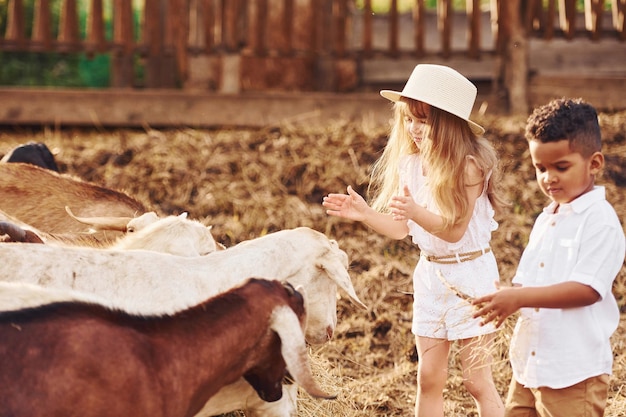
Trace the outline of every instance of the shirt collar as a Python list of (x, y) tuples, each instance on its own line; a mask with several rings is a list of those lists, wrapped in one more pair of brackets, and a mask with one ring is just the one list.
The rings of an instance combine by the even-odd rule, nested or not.
[[(606, 199), (605, 194), (605, 186), (594, 186), (592, 190), (583, 194), (571, 202), (560, 204), (559, 212), (570, 212), (581, 213), (595, 203)], [(560, 203), (553, 202), (542, 210), (548, 214), (554, 214)]]

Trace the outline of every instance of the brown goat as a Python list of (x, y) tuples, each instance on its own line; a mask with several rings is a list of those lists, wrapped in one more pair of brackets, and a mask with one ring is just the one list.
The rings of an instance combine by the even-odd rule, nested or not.
[(281, 383), (287, 368), (298, 384), (315, 397), (332, 398), (317, 388), (311, 376), (301, 327), (304, 320), (303, 298), (298, 292), (276, 281), (251, 279), (243, 285), (194, 307), (171, 316), (135, 316), (97, 304), (73, 301), (59, 302), (17, 311), (0, 313), (0, 417), (70, 417), (74, 416), (89, 417), (127, 416), (140, 417), (174, 417), (193, 416), (219, 389), (243, 376), (265, 401), (276, 401), (282, 394)]
[(121, 192), (103, 187), (26, 163), (8, 163), (0, 165), (0, 210), (44, 232), (53, 233), (85, 232), (86, 226), (68, 216), (65, 207), (70, 206), (77, 215), (90, 217), (103, 216), (135, 217), (148, 211), (143, 203)]

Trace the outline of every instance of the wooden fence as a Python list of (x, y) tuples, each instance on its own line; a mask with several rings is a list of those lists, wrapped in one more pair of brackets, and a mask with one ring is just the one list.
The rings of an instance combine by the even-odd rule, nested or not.
[[(453, 0), (437, 0), (435, 8), (427, 8), (425, 0), (416, 0), (410, 12), (400, 12), (398, 0), (389, 0), (389, 13), (374, 13), (371, 0), (363, 0), (359, 9), (353, 0), (147, 0), (141, 2), (126, 0), (88, 0), (86, 25), (81, 32), (78, 9), (82, 3), (77, 0), (7, 0), (4, 32), (0, 37), (0, 51), (60, 52), (70, 54), (111, 54), (111, 88), (141, 87), (148, 89), (181, 88), (185, 91), (228, 93), (275, 91), (310, 91), (343, 92), (363, 91), (370, 84), (383, 83), (406, 78), (408, 68), (421, 61), (451, 62), (472, 78), (492, 79), (514, 102), (516, 88), (527, 96), (526, 85), (531, 72), (524, 62), (527, 54), (526, 42), (531, 39), (575, 41), (582, 38), (596, 42), (607, 38), (626, 44), (626, 0), (584, 0), (584, 10), (577, 10), (577, 0), (467, 0), (465, 10), (453, 10)], [(53, 28), (52, 3), (60, 5), (60, 18)], [(408, 62), (408, 67), (400, 65), (403, 75), (393, 76), (393, 62)], [(142, 62), (144, 77), (140, 84), (136, 78), (135, 64)], [(521, 68), (522, 74), (506, 74), (513, 68)], [(32, 7), (32, 18), (26, 14), (26, 6)], [(111, 35), (107, 36), (107, 24), (112, 25)], [(133, 18), (140, 14), (139, 25)]]

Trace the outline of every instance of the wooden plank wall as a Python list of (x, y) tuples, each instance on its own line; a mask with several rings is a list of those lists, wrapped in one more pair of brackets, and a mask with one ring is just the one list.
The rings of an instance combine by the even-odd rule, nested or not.
[[(111, 90), (83, 94), (93, 111), (82, 123), (152, 125), (169, 120), (166, 116), (152, 117), (150, 107), (137, 110), (137, 103), (150, 103), (137, 97), (161, 97), (177, 108), (192, 107), (197, 123), (219, 123), (219, 118), (208, 117), (200, 99), (227, 106), (231, 99), (222, 100), (223, 95), (237, 95), (246, 101), (250, 94), (267, 93), (266, 107), (279, 109), (275, 94), (305, 92), (316, 99), (304, 99), (302, 108), (282, 96), (279, 103), (291, 102), (287, 117), (313, 112), (321, 113), (328, 104), (325, 92), (339, 92), (345, 95), (345, 102), (363, 100), (361, 92), (376, 91), (379, 86), (403, 82), (416, 62), (430, 62), (451, 65), (482, 85), (486, 82), (496, 98), (504, 96), (496, 88), (502, 84), (501, 67), (508, 33), (506, 0), (491, 0), (487, 11), (479, 0), (468, 0), (464, 12), (453, 11), (452, 0), (438, 0), (436, 9), (427, 8), (424, 0), (418, 0), (410, 13), (400, 13), (397, 0), (389, 0), (390, 12), (383, 15), (373, 13), (371, 0), (363, 0), (363, 9), (357, 9), (353, 0), (152, 0), (144, 2), (139, 25), (135, 22), (133, 2), (126, 0), (90, 0), (84, 38), (80, 36), (77, 0), (60, 0), (61, 12), (58, 27), (53, 27), (50, 0), (30, 0), (33, 8), (32, 23), (26, 20), (25, 6), (29, 0), (8, 0), (5, 30), (0, 34), (0, 51), (14, 51), (111, 54)], [(574, 0), (525, 0), (521, 15), (522, 26), (530, 43), (543, 42), (539, 49), (547, 50), (560, 41), (594, 50), (607, 40), (626, 46), (626, 0), (586, 0), (584, 13), (576, 12)], [(559, 61), (558, 54), (552, 54), (541, 62), (554, 61), (555, 74), (538, 73), (532, 62), (528, 71), (529, 89), (527, 93), (530, 105), (558, 91), (564, 94), (591, 88), (602, 92), (602, 101), (608, 108), (626, 106), (625, 74), (581, 73), (581, 77), (559, 76), (569, 58)], [(75, 115), (58, 111), (79, 97), (72, 90), (58, 99), (63, 106), (49, 105), (54, 97), (42, 90), (0, 89), (0, 124), (35, 123), (38, 114), (42, 123), (77, 123)], [(134, 67), (138, 57), (142, 59), (145, 76), (139, 86)], [(106, 36), (106, 15), (112, 15), (113, 35)], [(223, 108), (213, 114), (226, 114), (224, 121), (234, 120), (230, 109)], [(613, 67), (625, 72), (626, 66), (617, 61)], [(106, 105), (107, 100), (117, 102), (115, 110)], [(38, 95), (49, 101), (36, 103)], [(177, 120), (189, 120), (184, 115)]]

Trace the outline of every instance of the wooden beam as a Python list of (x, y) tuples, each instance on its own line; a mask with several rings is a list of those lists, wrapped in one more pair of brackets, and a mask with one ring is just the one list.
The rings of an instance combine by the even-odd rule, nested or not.
[(530, 78), (530, 89), (529, 100), (532, 107), (544, 104), (555, 98), (568, 97), (580, 97), (594, 106), (600, 111), (612, 111), (626, 108), (626, 97), (623, 86), (626, 84), (626, 77), (614, 76), (601, 77), (595, 76), (545, 76), (537, 75)]
[(65, 90), (0, 88), (0, 125), (17, 126), (35, 125), (42, 126), (143, 127), (200, 127), (233, 126), (261, 127), (281, 124), (285, 122), (327, 123), (332, 120), (346, 119), (365, 120), (372, 123), (387, 124), (389, 117), (389, 103), (376, 93), (355, 93), (342, 95), (310, 92), (306, 94), (280, 93), (265, 93), (225, 94), (198, 93), (190, 94), (176, 90), (138, 90), (118, 89), (96, 90)]

